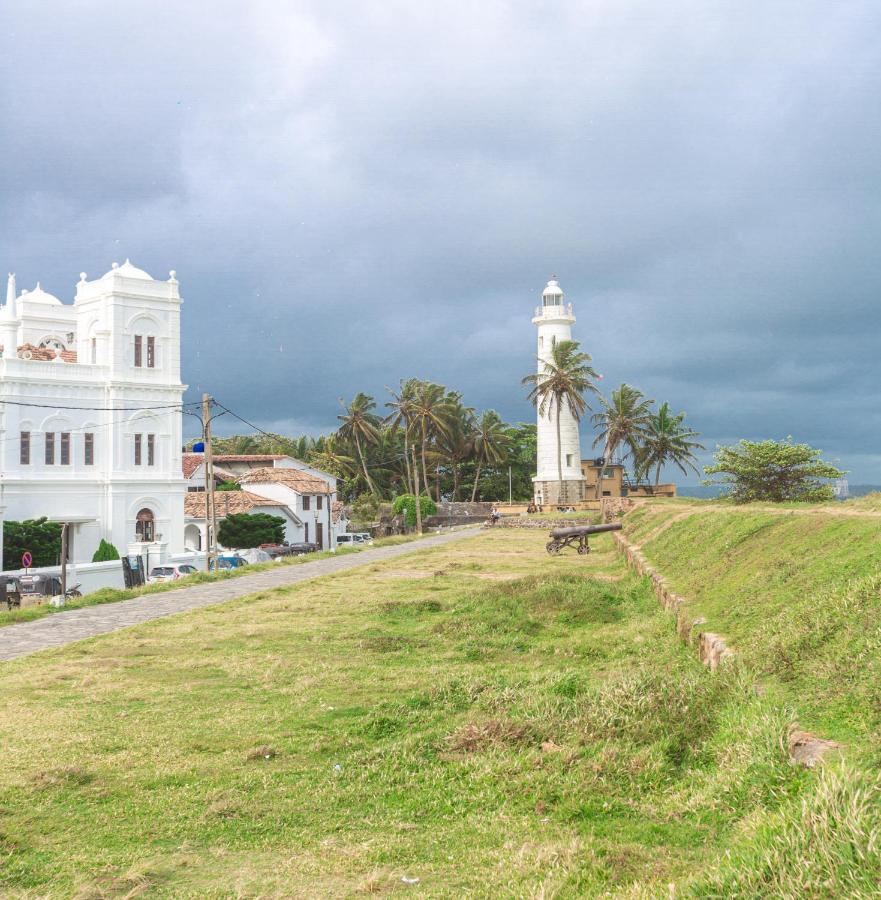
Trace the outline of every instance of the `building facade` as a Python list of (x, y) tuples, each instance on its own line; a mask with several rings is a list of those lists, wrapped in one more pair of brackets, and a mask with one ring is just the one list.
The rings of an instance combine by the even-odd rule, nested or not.
[[(542, 415), (540, 408), (537, 414), (537, 471), (533, 479), (535, 502), (540, 505), (550, 505), (581, 502), (586, 499), (580, 447), (579, 424), (565, 403), (559, 413), (560, 455), (558, 456), (557, 409), (549, 406)], [(572, 339), (572, 326), (576, 321), (571, 304), (564, 303), (564, 294), (554, 276), (543, 290), (541, 304), (536, 310), (532, 321), (537, 331), (537, 357), (539, 375), (544, 372), (555, 344)], [(562, 463), (562, 490), (560, 484), (559, 467)]]
[[(166, 281), (157, 280), (127, 261), (94, 281), (81, 274), (73, 304), (64, 304), (39, 286), (16, 297), (14, 276), (9, 277), (6, 303), (0, 314), (0, 516), (7, 521), (44, 517), (69, 524), (69, 558), (74, 562), (89, 562), (102, 537), (116, 546), (120, 554), (137, 554), (153, 562), (183, 550), (185, 481), (181, 469), (182, 384), (180, 378), (180, 293), (174, 271)], [(4, 560), (4, 568), (18, 568), (20, 560)]]
[[(332, 475), (286, 455), (274, 454), (214, 454), (213, 469), (217, 480), (237, 481), (244, 490), (216, 492), (217, 506), (215, 514), (218, 520), (224, 517), (226, 508), (233, 512), (248, 512), (251, 507), (262, 507), (253, 511), (279, 515), (285, 519), (285, 540), (290, 543), (309, 542), (317, 544), (321, 549), (336, 549), (338, 535), (346, 531), (348, 524), (343, 505), (337, 498), (337, 479)], [(188, 549), (199, 551), (205, 546), (207, 530), (204, 496), (205, 484), (204, 453), (183, 453), (182, 464), (188, 487), (186, 506), (185, 542)]]

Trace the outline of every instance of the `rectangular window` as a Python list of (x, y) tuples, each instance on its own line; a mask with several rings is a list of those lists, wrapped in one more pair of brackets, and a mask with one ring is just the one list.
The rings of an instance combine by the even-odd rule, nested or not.
[(84, 463), (86, 466), (90, 466), (94, 464), (94, 433), (86, 433), (84, 436)]
[(142, 335), (134, 335), (134, 367), (142, 367)]
[(97, 339), (93, 337), (91, 340), (91, 363), (96, 365), (97, 361)]
[(571, 468), (572, 464), (572, 458), (573, 458), (572, 454), (566, 454), (566, 466)]
[(134, 464), (139, 467), (142, 463), (142, 435), (138, 433), (134, 435)]
[(55, 432), (47, 432), (45, 435), (45, 465), (54, 465), (55, 461)]
[(305, 524), (304, 522), (304, 542), (308, 543), (309, 541), (309, 525), (307, 521)]
[(304, 495), (302, 499), (302, 507), (304, 511), (310, 510), (310, 496)]
[(147, 466), (154, 466), (155, 462), (155, 435), (151, 433), (147, 435)]
[(30, 440), (31, 436), (29, 431), (22, 431), (20, 434), (20, 464), (25, 465), (30, 465)]
[(71, 460), (70, 453), (71, 436), (69, 432), (60, 433), (60, 465), (70, 465)]
[(148, 368), (155, 368), (155, 337), (151, 336), (147, 336), (146, 341), (146, 364)]
[(323, 498), (320, 494), (316, 498), (316, 508), (320, 511), (323, 507)]

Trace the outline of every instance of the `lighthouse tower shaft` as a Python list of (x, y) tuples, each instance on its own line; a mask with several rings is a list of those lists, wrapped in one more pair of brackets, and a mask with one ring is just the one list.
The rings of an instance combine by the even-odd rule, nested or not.
[[(540, 409), (537, 413), (537, 473), (533, 479), (535, 503), (542, 505), (553, 505), (579, 502), (585, 499), (585, 484), (581, 466), (579, 424), (564, 400), (559, 413), (559, 442), (556, 404), (549, 400), (543, 415)], [(570, 304), (565, 304), (563, 291), (553, 277), (542, 294), (542, 304), (536, 310), (532, 321), (537, 330), (538, 374), (543, 375), (546, 370), (545, 364), (551, 360), (553, 347), (558, 343), (572, 339), (571, 329), (576, 320)]]

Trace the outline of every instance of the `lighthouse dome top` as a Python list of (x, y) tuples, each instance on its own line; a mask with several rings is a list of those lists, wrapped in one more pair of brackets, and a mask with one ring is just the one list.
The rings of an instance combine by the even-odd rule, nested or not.
[(542, 296), (544, 306), (555, 305), (562, 305), (564, 294), (562, 289), (556, 279), (556, 276), (552, 276), (547, 285), (543, 291)]

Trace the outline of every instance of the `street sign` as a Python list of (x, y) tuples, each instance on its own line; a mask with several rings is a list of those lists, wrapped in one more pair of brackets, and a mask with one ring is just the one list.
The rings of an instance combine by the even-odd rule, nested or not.
[(30, 551), (25, 551), (22, 556), (22, 567), (27, 569), (31, 567), (33, 562), (33, 558)]

